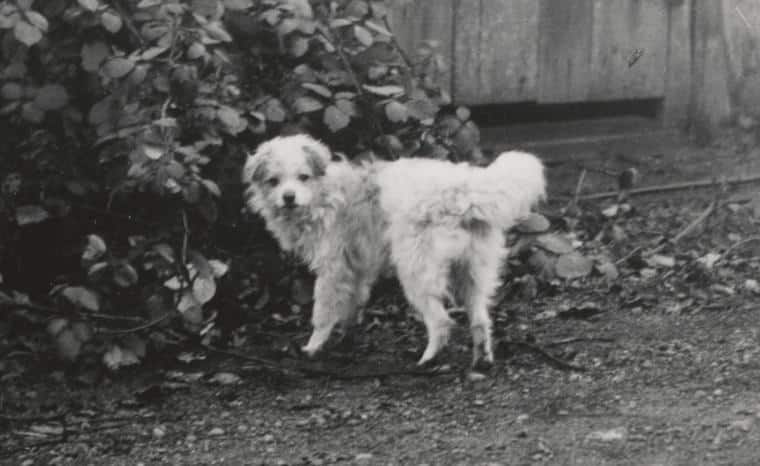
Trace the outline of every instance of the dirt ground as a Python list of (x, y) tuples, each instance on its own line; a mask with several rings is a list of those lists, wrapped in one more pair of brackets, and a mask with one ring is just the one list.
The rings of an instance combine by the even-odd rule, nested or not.
[[(719, 253), (754, 235), (759, 222), (751, 197), (758, 184), (746, 184), (723, 193), (717, 208), (684, 240), (659, 250), (668, 259), (657, 266), (638, 266), (629, 260), (620, 263), (620, 276), (612, 281), (600, 276), (541, 284), (532, 293), (524, 283), (507, 283), (495, 306), (497, 365), (484, 377), (467, 373), (469, 353), (466, 326), (459, 326), (438, 374), (397, 374), (398, 369), (410, 369), (424, 344), (424, 329), (403, 313), (404, 303), (394, 291), (377, 299), (353, 345), (334, 348), (309, 366), (335, 375), (278, 375), (253, 362), (218, 354), (184, 363), (169, 357), (158, 367), (84, 377), (76, 371), (52, 370), (2, 382), (0, 397), (0, 463), (18, 465), (56, 464), (77, 465), (325, 465), (329, 464), (406, 465), (756, 465), (760, 463), (760, 293), (756, 281), (760, 267), (760, 246), (749, 242), (735, 248), (710, 270), (699, 269), (696, 259), (712, 252)], [(604, 175), (635, 166), (642, 174), (641, 185), (753, 173), (760, 161), (759, 151), (747, 149), (733, 136), (705, 149), (658, 135), (653, 141), (633, 140), (577, 145), (565, 159), (547, 149), (552, 198), (546, 211), (559, 212), (562, 196), (572, 195), (581, 169), (588, 169), (583, 193), (613, 190), (616, 178)], [(580, 249), (591, 254), (603, 249), (617, 260), (639, 247), (647, 249), (658, 236), (673, 237), (698, 216), (715, 197), (718, 187), (638, 196), (631, 201), (635, 211), (613, 222), (625, 234), (611, 245), (595, 246), (596, 231), (608, 226), (598, 213), (615, 199), (582, 203)], [(306, 335), (308, 328), (273, 327), (252, 329), (250, 345), (236, 350), (253, 355)], [(572, 363), (579, 371), (562, 365), (559, 360)]]

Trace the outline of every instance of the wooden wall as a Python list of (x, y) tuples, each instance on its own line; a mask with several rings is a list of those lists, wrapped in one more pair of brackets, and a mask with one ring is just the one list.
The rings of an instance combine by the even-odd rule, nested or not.
[(730, 123), (740, 116), (750, 116), (756, 119), (760, 118), (760, 33), (760, 3), (756, 0), (693, 0), (693, 58), (692, 69), (693, 79), (690, 114), (695, 134), (699, 137), (708, 138), (725, 124)]
[[(663, 124), (692, 130), (704, 137), (742, 114), (760, 119), (760, 0), (394, 0), (392, 23), (404, 47), (411, 50), (423, 39), (437, 39), (450, 64), (451, 76), (447, 83), (455, 102), (468, 105), (527, 101), (541, 103), (599, 101), (632, 98), (661, 98)], [(633, 65), (626, 65), (634, 48), (643, 50), (640, 60)]]

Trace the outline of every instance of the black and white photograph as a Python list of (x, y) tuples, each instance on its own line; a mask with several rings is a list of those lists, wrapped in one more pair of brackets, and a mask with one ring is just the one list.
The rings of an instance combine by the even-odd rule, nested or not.
[(0, 0), (0, 466), (322, 466), (333, 465), (432, 466), (760, 466), (760, 0)]

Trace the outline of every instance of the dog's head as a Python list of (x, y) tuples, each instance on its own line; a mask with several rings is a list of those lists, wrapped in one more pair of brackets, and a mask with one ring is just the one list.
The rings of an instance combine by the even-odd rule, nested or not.
[(265, 208), (286, 212), (309, 206), (317, 193), (319, 178), (324, 176), (331, 157), (329, 149), (322, 143), (306, 135), (295, 135), (293, 136), (277, 137), (261, 144), (253, 155), (249, 155), (243, 170), (243, 183), (249, 186), (246, 191), (246, 201), (249, 208), (254, 211), (260, 211)]

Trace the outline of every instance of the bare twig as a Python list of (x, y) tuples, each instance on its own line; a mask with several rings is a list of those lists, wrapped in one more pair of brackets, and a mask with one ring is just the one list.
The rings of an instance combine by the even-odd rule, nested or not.
[(572, 364), (558, 358), (550, 354), (540, 347), (530, 343), (519, 341), (511, 341), (503, 340), (502, 343), (509, 346), (513, 346), (533, 353), (539, 356), (558, 369), (582, 372), (588, 370), (584, 367)]
[[(397, 40), (393, 33), (390, 37), (391, 44), (392, 44), (402, 58), (405, 63), (410, 70), (414, 70), (414, 64), (406, 52), (400, 45)], [(390, 24), (386, 16), (385, 18), (384, 16), (383, 21), (385, 27), (388, 31), (392, 32)]]
[(131, 12), (128, 12), (120, 0), (114, 0), (111, 4), (116, 10), (123, 21), (127, 28), (133, 36), (137, 39), (141, 48), (144, 44), (144, 41), (140, 33), (134, 24), (132, 20), (132, 16)]
[(708, 206), (700, 215), (691, 222), (681, 231), (673, 238), (671, 242), (675, 244), (676, 243), (693, 232), (699, 225), (705, 221), (716, 208), (716, 202), (712, 201)]
[(255, 363), (260, 366), (289, 376), (326, 377), (342, 380), (383, 378), (387, 377), (403, 375), (418, 376), (436, 376), (448, 373), (447, 371), (436, 370), (404, 369), (395, 369), (383, 371), (375, 371), (354, 373), (334, 371), (302, 364), (296, 364), (291, 367), (287, 367), (272, 360), (208, 346), (201, 347), (211, 352), (229, 356)]
[(580, 195), (587, 172), (588, 171), (584, 168), (581, 172), (579, 176), (571, 205), (577, 206)]
[(136, 333), (149, 329), (158, 325), (169, 319), (172, 315), (171, 313), (167, 313), (162, 316), (152, 320), (146, 323), (136, 327), (125, 329), (112, 330), (108, 329), (102, 329), (98, 332), (105, 334), (110, 335), (123, 335), (127, 334)]
[[(715, 209), (717, 204), (713, 200), (703, 212), (685, 227), (671, 239), (666, 241), (658, 240), (657, 244), (652, 246), (647, 252), (649, 255), (654, 254), (659, 252), (668, 245), (674, 245), (690, 234), (711, 215)], [(629, 253), (614, 262), (618, 265), (626, 261), (638, 253), (644, 250), (644, 246), (637, 246)]]
[(716, 259), (715, 263), (722, 261), (731, 252), (743, 245), (751, 242), (760, 240), (760, 236), (752, 236), (747, 238), (746, 238), (737, 242), (733, 244), (729, 247)]
[(545, 347), (550, 347), (561, 346), (574, 343), (585, 342), (615, 343), (615, 339), (611, 338), (599, 337), (572, 337), (564, 339), (555, 341), (544, 344)]
[[(730, 178), (723, 180), (717, 180), (713, 179), (674, 183), (662, 185), (658, 185), (633, 189), (628, 192), (629, 195), (639, 195), (684, 190), (693, 188), (697, 188), (717, 186), (724, 183), (728, 185), (735, 184), (742, 184), (756, 182), (760, 181), (760, 173), (754, 175)], [(589, 194), (579, 197), (579, 200), (595, 200), (618, 197), (619, 191), (604, 192)]]
[(181, 215), (183, 227), (183, 236), (181, 254), (181, 258), (182, 264), (185, 264), (187, 260), (187, 252), (189, 237), (189, 226), (187, 214), (184, 208), (181, 212)]

